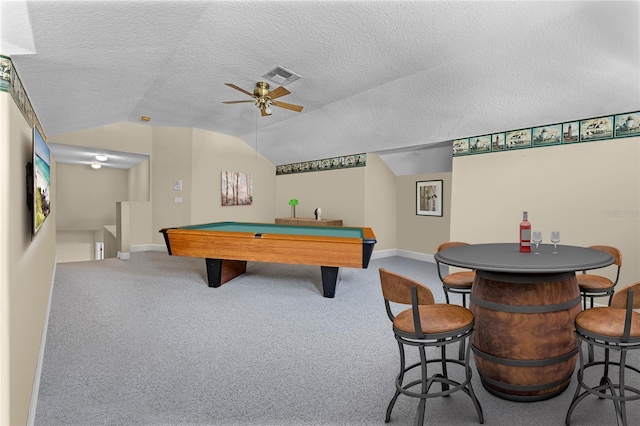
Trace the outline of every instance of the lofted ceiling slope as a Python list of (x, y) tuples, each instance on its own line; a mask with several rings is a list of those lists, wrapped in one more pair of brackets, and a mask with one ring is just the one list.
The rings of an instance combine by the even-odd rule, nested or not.
[[(140, 123), (140, 116), (152, 117), (147, 125), (198, 128), (238, 136), (276, 165), (362, 152), (385, 152), (442, 143), (452, 139), (640, 109), (640, 2), (634, 1), (249, 1), (3, 1), (1, 54), (10, 55), (48, 137), (123, 121)], [(262, 117), (251, 103), (227, 105), (222, 101), (249, 100), (248, 96), (223, 84), (232, 83), (251, 92), (264, 73), (279, 65), (302, 76), (285, 87), (292, 93), (280, 100), (304, 106), (302, 113), (275, 107), (271, 116)]]

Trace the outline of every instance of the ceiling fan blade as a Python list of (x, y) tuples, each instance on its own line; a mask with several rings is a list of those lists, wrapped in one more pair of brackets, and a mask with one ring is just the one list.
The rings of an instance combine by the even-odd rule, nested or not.
[(240, 101), (225, 101), (222, 103), (228, 104), (245, 103), (253, 103), (256, 101), (252, 100), (244, 100)]
[(302, 106), (286, 103), (279, 101), (277, 102), (273, 102), (273, 106), (274, 106), (291, 110), (298, 112), (301, 112), (303, 108)]
[(265, 108), (260, 108), (261, 114), (263, 116), (269, 116), (272, 115), (267, 113)]
[(285, 88), (281, 86), (280, 86), (275, 89), (270, 92), (269, 91), (268, 98), (269, 96), (272, 100), (273, 99), (284, 96), (290, 94), (290, 92)]
[(225, 83), (225, 85), (226, 85), (244, 93), (252, 97), (256, 97), (255, 96), (254, 94), (243, 89), (233, 84), (229, 83)]

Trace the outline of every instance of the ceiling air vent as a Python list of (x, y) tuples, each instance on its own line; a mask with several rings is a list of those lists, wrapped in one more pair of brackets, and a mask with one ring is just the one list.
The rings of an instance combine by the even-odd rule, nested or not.
[(279, 66), (276, 67), (262, 76), (263, 77), (272, 81), (280, 85), (284, 86), (300, 78), (300, 76), (291, 71)]

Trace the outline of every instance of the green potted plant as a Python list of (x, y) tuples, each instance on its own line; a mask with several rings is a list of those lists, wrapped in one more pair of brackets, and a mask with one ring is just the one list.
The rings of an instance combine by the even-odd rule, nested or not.
[(291, 217), (293, 218), (297, 217), (295, 215), (295, 208), (299, 203), (297, 199), (294, 198), (289, 201), (289, 205), (291, 206)]

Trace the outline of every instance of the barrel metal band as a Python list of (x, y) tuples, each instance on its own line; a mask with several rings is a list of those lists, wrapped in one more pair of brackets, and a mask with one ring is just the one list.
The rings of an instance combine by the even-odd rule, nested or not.
[(581, 304), (581, 295), (575, 298), (566, 302), (555, 304), (531, 306), (533, 305), (508, 305), (486, 301), (475, 296), (472, 292), (470, 296), (470, 301), (477, 306), (487, 309), (504, 312), (513, 313), (523, 313), (527, 314), (548, 313), (566, 310)]
[(506, 390), (515, 391), (538, 391), (553, 388), (562, 384), (566, 382), (571, 379), (573, 373), (556, 381), (549, 383), (538, 385), (520, 385), (505, 383), (491, 378), (481, 373), (481, 380), (485, 383), (490, 385), (499, 387)]
[(472, 349), (475, 355), (479, 356), (481, 358), (494, 363), (502, 365), (520, 367), (538, 367), (556, 364), (563, 362), (572, 358), (578, 354), (578, 347), (567, 353), (557, 357), (534, 360), (521, 360), (501, 358), (487, 353), (477, 348), (476, 346), (472, 345)]

